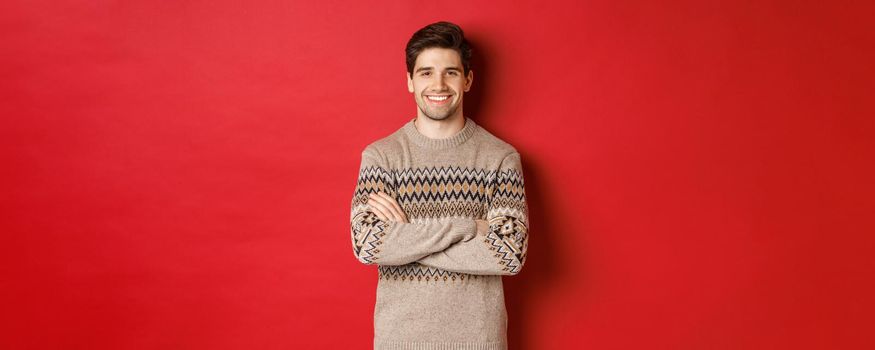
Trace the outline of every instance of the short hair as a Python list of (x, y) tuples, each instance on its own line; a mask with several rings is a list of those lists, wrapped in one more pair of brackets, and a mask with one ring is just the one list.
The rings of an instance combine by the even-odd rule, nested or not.
[(470, 69), (470, 60), (472, 55), (472, 51), (468, 41), (465, 39), (463, 31), (458, 25), (444, 21), (434, 23), (430, 24), (420, 29), (414, 33), (408, 42), (405, 49), (407, 70), (412, 76), (416, 60), (419, 54), (426, 49), (436, 47), (456, 50), (459, 54), (463, 65), (464, 73), (466, 77)]

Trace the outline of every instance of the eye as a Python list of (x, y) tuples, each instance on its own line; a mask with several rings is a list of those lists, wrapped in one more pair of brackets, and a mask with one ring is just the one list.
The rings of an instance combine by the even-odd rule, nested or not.
[(459, 74), (457, 73), (459, 72), (454, 71), (450, 71), (449, 74), (454, 76)]
[(430, 72), (424, 72), (420, 75), (425, 76), (431, 75), (430, 74)]

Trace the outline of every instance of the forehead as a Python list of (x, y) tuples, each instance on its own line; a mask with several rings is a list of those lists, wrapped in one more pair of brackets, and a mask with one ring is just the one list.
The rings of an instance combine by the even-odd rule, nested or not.
[(461, 67), (461, 58), (458, 52), (454, 49), (442, 48), (429, 48), (420, 52), (416, 59), (415, 68), (424, 67), (422, 66), (429, 67), (439, 68), (448, 67)]

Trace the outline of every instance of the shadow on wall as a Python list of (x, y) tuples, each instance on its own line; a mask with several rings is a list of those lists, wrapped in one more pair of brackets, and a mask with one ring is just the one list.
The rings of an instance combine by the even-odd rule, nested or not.
[(498, 57), (489, 53), (492, 52), (486, 40), (481, 40), (476, 37), (469, 37), (466, 32), (466, 38), (469, 42), (472, 48), (472, 58), (470, 63), (471, 69), (474, 73), (473, 83), (470, 91), (464, 94), (464, 115), (473, 117), (479, 124), (485, 119), (481, 113), (488, 104), (488, 99), (489, 95), (485, 93), (488, 89), (489, 75), (489, 66), (485, 63), (489, 61), (486, 57)]
[[(518, 275), (502, 277), (505, 288), (505, 301), (508, 313), (508, 341), (510, 350), (539, 349), (538, 344), (533, 344), (526, 336), (534, 325), (528, 322), (534, 310), (535, 301), (541, 299), (552, 290), (552, 286), (569, 285), (559, 282), (564, 279), (577, 279), (588, 276), (585, 271), (589, 266), (583, 262), (588, 260), (586, 249), (580, 251), (580, 256), (565, 258), (559, 254), (563, 251), (553, 248), (554, 237), (582, 234), (576, 227), (562, 226), (555, 223), (570, 223), (585, 224), (571, 218), (559, 218), (562, 212), (575, 212), (574, 208), (568, 211), (558, 210), (553, 192), (560, 185), (547, 183), (549, 177), (541, 175), (549, 171), (550, 165), (541, 163), (535, 155), (531, 155), (524, 149), (518, 148), (523, 166), (530, 225), (530, 241), (526, 264)], [(488, 40), (475, 36), (468, 37), (474, 50), (471, 65), (474, 75), (474, 81), (471, 89), (465, 96), (464, 114), (471, 117), (491, 132), (490, 124), (504, 122), (497, 119), (491, 120), (488, 114), (491, 102), (500, 98), (500, 89), (491, 89), (492, 81), (489, 67), (495, 66), (501, 55), (495, 53)], [(512, 144), (513, 141), (496, 134), (500, 138)], [(534, 121), (535, 117), (515, 119)], [(584, 218), (586, 213), (580, 213)]]

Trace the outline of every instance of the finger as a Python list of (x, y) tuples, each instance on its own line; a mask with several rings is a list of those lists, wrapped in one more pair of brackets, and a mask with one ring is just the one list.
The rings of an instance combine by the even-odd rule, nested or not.
[(371, 199), (380, 204), (383, 210), (384, 214), (388, 216), (390, 220), (397, 221), (403, 221), (403, 217), (399, 215), (399, 214), (394, 208), (397, 204), (394, 199), (386, 194), (381, 192), (373, 193)]
[(378, 207), (369, 203), (368, 202), (368, 207), (370, 211), (374, 213), (381, 221), (387, 221), (387, 218), (383, 211)]
[(479, 219), (477, 219), (476, 221), (475, 219), (477, 230), (477, 234), (480, 235), (487, 236), (489, 231), (489, 226), (488, 221)]
[(397, 201), (393, 201), (394, 206), (397, 212), (398, 218), (399, 216), (399, 221), (405, 222), (409, 222), (407, 220), (406, 214), (403, 209)]
[(382, 198), (375, 197), (368, 199), (368, 204), (373, 208), (379, 212), (378, 216), (382, 215), (381, 220), (394, 220), (394, 216), (389, 209), (387, 203), (384, 203)]
[(387, 218), (386, 214), (382, 208), (384, 208), (380, 204), (378, 199), (375, 199), (375, 193), (370, 193), (366, 202), (366, 204), (380, 219), (385, 221)]
[(374, 205), (378, 205), (382, 208), (388, 209), (388, 206), (390, 206), (390, 202), (389, 204), (384, 198), (380, 196), (375, 193), (373, 193), (369, 195), (368, 203), (373, 203)]
[(400, 206), (395, 199), (388, 195), (378, 191), (378, 195), (385, 199), (389, 204), (388, 208), (391, 210), (396, 219), (400, 221), (405, 221), (405, 216)]

